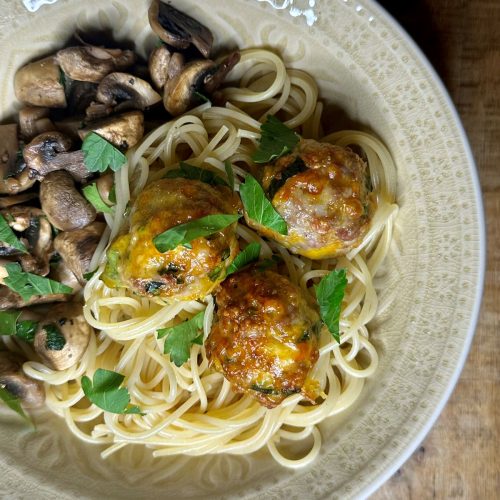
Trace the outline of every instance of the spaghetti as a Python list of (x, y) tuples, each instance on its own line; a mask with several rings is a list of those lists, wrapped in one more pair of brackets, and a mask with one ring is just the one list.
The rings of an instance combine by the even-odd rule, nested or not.
[[(254, 168), (251, 156), (260, 137), (260, 124), (268, 114), (279, 114), (287, 126), (296, 129), (306, 138), (320, 138), (322, 106), (314, 80), (306, 72), (286, 68), (281, 58), (269, 51), (255, 49), (242, 52), (241, 62), (233, 69), (239, 84), (222, 90), (228, 104), (221, 108), (206, 103), (152, 131), (139, 145), (127, 153), (128, 163), (115, 174), (116, 204), (114, 213), (105, 215), (107, 227), (92, 259), (91, 268), (97, 270), (84, 289), (84, 317), (99, 333), (93, 337), (85, 354), (76, 366), (63, 371), (55, 371), (35, 361), (24, 363), (26, 374), (45, 383), (47, 407), (64, 419), (72, 432), (85, 441), (106, 446), (102, 454), (104, 458), (130, 444), (148, 445), (155, 457), (178, 454), (199, 455), (214, 453), (249, 454), (265, 446), (282, 466), (300, 467), (313, 461), (320, 449), (321, 437), (317, 424), (328, 417), (346, 410), (360, 395), (365, 379), (376, 372), (378, 361), (377, 352), (369, 340), (367, 325), (377, 312), (377, 299), (372, 279), (388, 253), (395, 213), (395, 166), (385, 146), (372, 135), (353, 131), (337, 132), (321, 139), (343, 146), (358, 145), (366, 155), (378, 207), (367, 235), (359, 246), (343, 258), (315, 261), (293, 255), (277, 243), (264, 240), (252, 230), (240, 224), (237, 230), (241, 248), (252, 242), (260, 242), (262, 259), (277, 254), (283, 259), (290, 280), (302, 288), (304, 295), (314, 301), (311, 283), (335, 268), (347, 268), (348, 283), (340, 322), (341, 338), (339, 346), (324, 327), (320, 339), (320, 355), (311, 375), (320, 383), (322, 401), (316, 405), (305, 404), (300, 394), (293, 394), (273, 410), (266, 409), (248, 395), (243, 396), (233, 393), (224, 377), (210, 368), (203, 346), (192, 345), (189, 361), (177, 368), (163, 352), (163, 340), (157, 338), (156, 331), (204, 311), (204, 339), (209, 335), (214, 311), (214, 300), (210, 295), (203, 300), (168, 303), (159, 298), (140, 297), (122, 289), (109, 289), (99, 278), (104, 268), (106, 247), (119, 233), (126, 230), (128, 205), (149, 182), (162, 177), (182, 159), (189, 157), (189, 164), (223, 173), (226, 159), (235, 165), (236, 182)], [(80, 382), (83, 375), (91, 377), (98, 367), (123, 373), (133, 404), (138, 404), (144, 414), (119, 415), (106, 412), (86, 401)], [(292, 443), (312, 438), (313, 445), (304, 456), (287, 457), (277, 446), (282, 441)]]

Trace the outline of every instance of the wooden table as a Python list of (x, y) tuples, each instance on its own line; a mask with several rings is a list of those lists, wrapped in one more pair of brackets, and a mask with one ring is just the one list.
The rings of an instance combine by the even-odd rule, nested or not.
[(449, 91), (465, 126), (479, 170), (488, 228), (488, 259), (483, 302), (477, 331), (467, 363), (455, 390), (433, 429), (411, 458), (391, 479), (372, 496), (372, 500), (393, 499), (500, 499), (500, 447), (499, 430), (500, 400), (497, 385), (500, 381), (499, 371), (500, 301), (500, 0), (426, 0), (416, 1), (394, 0), (380, 0), (381, 4), (399, 21), (421, 47), (440, 75)]

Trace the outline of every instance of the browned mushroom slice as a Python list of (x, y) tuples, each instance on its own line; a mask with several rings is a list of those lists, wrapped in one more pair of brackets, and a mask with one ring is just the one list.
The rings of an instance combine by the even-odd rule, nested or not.
[(86, 282), (84, 276), (89, 270), (90, 263), (101, 236), (107, 224), (100, 222), (95, 222), (81, 229), (68, 232), (62, 232), (58, 234), (54, 240), (54, 248), (62, 258), (64, 262), (74, 274), (82, 285)]
[(80, 138), (83, 140), (88, 133), (93, 132), (99, 135), (119, 149), (126, 150), (136, 145), (142, 138), (144, 134), (144, 118), (142, 112), (138, 111), (133, 111), (109, 117), (87, 124), (87, 126), (79, 131)]
[(168, 78), (168, 70), (171, 57), (171, 53), (165, 45), (161, 45), (161, 46), (154, 48), (149, 57), (149, 62), (148, 66), (151, 78), (157, 89), (162, 89), (166, 83)]
[(196, 93), (202, 91), (205, 79), (216, 70), (217, 66), (213, 61), (207, 60), (197, 60), (187, 64), (177, 76), (169, 80), (165, 86), (164, 93), (164, 105), (167, 111), (174, 116), (180, 115), (190, 108), (196, 100)]
[(76, 188), (74, 181), (70, 174), (62, 170), (47, 174), (40, 185), (40, 198), (41, 206), (51, 224), (58, 229), (62, 231), (69, 231), (82, 228), (94, 221), (96, 217), (96, 212), (92, 205), (86, 200)]
[(54, 108), (62, 108), (66, 107), (66, 99), (64, 86), (61, 80), (61, 74), (60, 69), (53, 56), (27, 64), (17, 71), (14, 81), (14, 88), (16, 96), (21, 102), (35, 106)]
[(148, 12), (149, 22), (153, 30), (159, 37), (162, 40), (169, 45), (177, 48), (184, 49), (188, 47), (191, 43), (199, 50), (204, 57), (209, 57), (213, 42), (213, 36), (211, 31), (193, 18), (179, 11), (172, 6), (159, 0), (153, 0)]
[(85, 112), (85, 117), (86, 121), (93, 121), (108, 117), (110, 115), (113, 113), (113, 107), (99, 102), (92, 102), (87, 108)]
[(19, 111), (19, 122), (20, 134), (24, 141), (31, 141), (36, 136), (42, 133), (55, 130), (55, 127), (49, 117), (50, 112), (49, 108), (31, 106), (27, 106)]
[(46, 364), (50, 367), (56, 370), (63, 370), (75, 365), (82, 357), (86, 350), (93, 332), (92, 327), (88, 324), (83, 315), (82, 304), (71, 302), (73, 303), (59, 304), (51, 309), (50, 314), (50, 318), (40, 323), (34, 339), (34, 346), (35, 350)]
[[(17, 293), (6, 286), (0, 286), (0, 311), (3, 311), (11, 309), (20, 309), (31, 305), (58, 302), (62, 302), (70, 300), (73, 296), (70, 294), (51, 294), (39, 296), (33, 296), (26, 301)], [(4, 266), (11, 261), (4, 260), (0, 260), (0, 285), (4, 285), (4, 280), (8, 275), (8, 274)], [(69, 283), (64, 283), (70, 286)], [(75, 288), (73, 292), (77, 291)]]
[(185, 57), (180, 53), (176, 52), (172, 54), (168, 67), (167, 76), (167, 81), (174, 78), (179, 75), (183, 68), (185, 64)]
[(56, 60), (60, 65), (65, 74), (74, 80), (89, 82), (99, 83), (103, 77), (112, 72), (123, 70), (134, 64), (135, 60), (135, 55), (132, 51), (126, 50), (101, 48), (96, 46), (86, 45), (87, 46), (71, 47), (60, 50), (56, 56)]
[[(49, 278), (72, 288), (74, 294), (78, 292), (83, 288), (82, 286), (74, 274), (62, 259), (57, 262), (54, 262), (51, 267)], [(71, 298), (71, 295), (65, 295), (66, 299)]]
[(161, 97), (151, 86), (148, 82), (132, 75), (125, 73), (114, 72), (108, 75), (100, 82), (97, 92), (97, 100), (106, 105), (114, 106), (114, 111), (120, 111), (130, 109), (134, 109), (143, 110), (161, 101)]
[(68, 113), (71, 115), (83, 115), (85, 112), (87, 107), (95, 100), (98, 86), (95, 83), (85, 82), (67, 79), (66, 87), (67, 91)]
[[(52, 229), (42, 210), (33, 207), (19, 206), (15, 206), (1, 211), (0, 212), (14, 232), (22, 234), (22, 241), (28, 250), (29, 254), (21, 254), (18, 258), (24, 271), (29, 272), (43, 276), (47, 275), (50, 269), (49, 264), (50, 252), (52, 245)], [(6, 253), (3, 251), (8, 250), (0, 241), (0, 255), (4, 256), (17, 254), (15, 253)]]
[(16, 123), (15, 124), (0, 125), (0, 194), (16, 194), (29, 188), (34, 184), (35, 180), (30, 178), (24, 160), (20, 151), (20, 146), (18, 138), (18, 131)]
[(4, 388), (14, 396), (18, 398), (24, 407), (29, 408), (34, 408), (39, 407), (44, 403), (45, 397), (44, 389), (42, 384), (24, 374), (22, 367), (24, 361), (20, 356), (8, 351), (0, 351), (0, 386)]
[(14, 195), (10, 196), (0, 197), (0, 209), (4, 209), (13, 206), (27, 202), (38, 197), (36, 193), (22, 193), (24, 194)]
[(209, 75), (205, 80), (204, 84), (204, 88), (205, 92), (209, 95), (219, 88), (225, 79), (228, 74), (240, 60), (240, 54), (237, 50), (228, 56), (218, 65), (217, 69), (214, 73)]
[(106, 174), (102, 175), (97, 179), (96, 184), (99, 194), (104, 203), (110, 206), (115, 205), (115, 200), (112, 200), (111, 194), (114, 186), (114, 174)]
[(37, 179), (41, 179), (49, 173), (54, 171), (65, 170), (71, 174), (75, 180), (81, 182), (92, 175), (85, 166), (84, 161), (84, 155), (82, 151), (70, 151), (72, 144), (71, 139), (59, 132), (54, 131), (41, 134), (36, 137), (24, 148), (23, 153), (24, 159), (32, 177)]

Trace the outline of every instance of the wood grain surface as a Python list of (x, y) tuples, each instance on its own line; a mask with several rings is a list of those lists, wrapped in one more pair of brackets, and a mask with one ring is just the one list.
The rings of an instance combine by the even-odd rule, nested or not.
[(477, 164), (482, 188), (488, 231), (488, 258), (484, 294), (479, 323), (467, 363), (453, 394), (436, 424), (419, 448), (397, 473), (372, 496), (372, 500), (395, 499), (500, 499), (500, 445), (499, 430), (500, 400), (497, 386), (499, 382), (500, 290), (500, 0), (425, 0), (421, 1), (379, 0), (381, 4), (397, 19), (421, 47), (443, 80), (459, 112), (468, 135)]

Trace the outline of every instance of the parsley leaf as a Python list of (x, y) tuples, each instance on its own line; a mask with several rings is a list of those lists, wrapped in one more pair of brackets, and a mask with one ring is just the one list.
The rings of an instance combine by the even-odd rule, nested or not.
[(130, 405), (130, 395), (127, 388), (119, 388), (125, 377), (118, 373), (108, 370), (99, 368), (95, 371), (92, 382), (88, 376), (83, 376), (81, 380), (81, 385), (85, 395), (91, 402), (100, 408), (110, 413), (123, 414), (141, 414), (140, 407)]
[(257, 223), (275, 231), (280, 234), (284, 235), (288, 234), (286, 222), (274, 208), (270, 201), (266, 197), (262, 188), (255, 178), (248, 173), (244, 181), (240, 186), (240, 195), (246, 212), (248, 217)]
[(59, 351), (63, 349), (66, 343), (66, 339), (61, 332), (58, 327), (53, 324), (48, 324), (43, 327), (46, 333), (45, 348), (48, 350), (54, 350)]
[(21, 406), (20, 400), (9, 391), (8, 391), (6, 387), (2, 384), (0, 387), (0, 399), (11, 409), (17, 413), (25, 420), (32, 425), (33, 425), (31, 420), (23, 410)]
[(74, 289), (61, 283), (44, 277), (22, 271), (21, 266), (16, 263), (10, 263), (5, 266), (8, 276), (3, 279), (4, 284), (21, 296), (23, 300), (27, 301), (33, 296), (39, 295), (66, 294), (71, 294)]
[(259, 147), (252, 156), (254, 163), (266, 163), (276, 159), (292, 151), (298, 143), (300, 139), (298, 135), (286, 126), (278, 119), (274, 116), (268, 115), (266, 122), (261, 125), (261, 137)]
[(126, 162), (126, 157), (120, 150), (103, 138), (94, 132), (90, 132), (84, 139), (81, 148), (84, 154), (84, 162), (88, 171), (93, 172), (104, 172), (108, 167), (115, 171), (119, 170)]
[(183, 322), (173, 327), (161, 329), (157, 330), (158, 338), (166, 337), (164, 345), (164, 354), (170, 354), (171, 359), (178, 368), (183, 365), (189, 358), (191, 346), (194, 344), (203, 345), (203, 331), (204, 310), (189, 320)]
[(194, 166), (184, 162), (180, 162), (180, 168), (168, 171), (164, 177), (167, 178), (183, 178), (197, 180), (213, 185), (227, 185), (227, 182), (215, 173), (209, 170), (202, 168)]
[(13, 231), (4, 217), (0, 213), (0, 241), (17, 250), (23, 253), (27, 253), (27, 250), (24, 244), (20, 241), (18, 239)]
[(252, 242), (242, 251), (238, 254), (234, 260), (227, 269), (226, 276), (238, 271), (244, 267), (248, 264), (258, 259), (260, 253), (261, 247), (260, 243)]
[(232, 166), (229, 160), (224, 161), (225, 170), (228, 180), (228, 184), (230, 188), (234, 191), (235, 185), (235, 180), (234, 171)]
[(23, 340), (29, 343), (33, 342), (35, 333), (38, 327), (37, 321), (27, 320), (18, 321), (22, 311), (0, 311), (0, 335), (14, 335)]
[(347, 284), (346, 269), (334, 270), (322, 278), (319, 284), (315, 286), (317, 301), (319, 305), (321, 318), (336, 341), (340, 343), (340, 330), (339, 326), (341, 306)]
[(241, 216), (238, 214), (214, 214), (190, 221), (186, 223), (175, 226), (156, 236), (152, 241), (159, 252), (166, 252), (175, 248), (180, 244), (190, 247), (190, 242), (200, 237), (206, 237), (222, 230), (237, 221)]
[(98, 212), (109, 213), (113, 212), (113, 209), (104, 202), (101, 196), (95, 182), (91, 184), (84, 187), (82, 191), (85, 197), (94, 207)]

